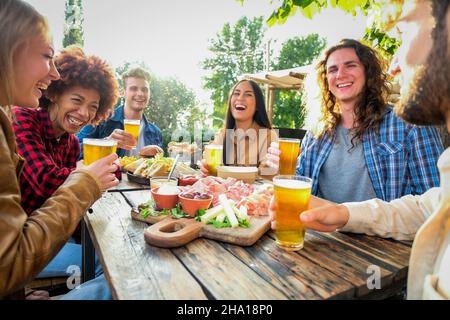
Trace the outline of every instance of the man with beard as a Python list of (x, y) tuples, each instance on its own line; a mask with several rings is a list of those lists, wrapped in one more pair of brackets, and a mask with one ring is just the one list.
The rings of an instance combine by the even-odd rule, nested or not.
[[(310, 204), (311, 209), (302, 213), (300, 218), (307, 228), (323, 232), (344, 231), (389, 237), (400, 240), (414, 239), (410, 260), (407, 288), (408, 299), (450, 299), (450, 147), (441, 156), (438, 161), (441, 180), (441, 186), (430, 190), (419, 196), (408, 195), (390, 202), (374, 199), (362, 202), (335, 204), (313, 197)], [(450, 132), (450, 0), (386, 0), (386, 4), (396, 9), (395, 14), (390, 16), (389, 21), (396, 26), (402, 35), (402, 45), (399, 49), (399, 63), (403, 80), (402, 87), (402, 100), (395, 111), (407, 121), (420, 125), (438, 125), (445, 124)], [(271, 209), (274, 217), (274, 204), (272, 200)], [(272, 227), (277, 228), (274, 221)]]

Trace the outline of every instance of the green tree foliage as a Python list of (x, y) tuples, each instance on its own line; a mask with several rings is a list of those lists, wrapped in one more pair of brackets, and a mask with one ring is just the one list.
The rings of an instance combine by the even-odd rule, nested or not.
[[(163, 143), (165, 148), (171, 140), (172, 134), (175, 130), (184, 130), (191, 135), (192, 139), (194, 134), (194, 125), (197, 121), (201, 127), (207, 117), (198, 105), (195, 93), (176, 78), (161, 78), (151, 74), (149, 105), (144, 112), (148, 119), (161, 129), (163, 136)], [(148, 66), (142, 62), (127, 62), (115, 69), (120, 88), (123, 88), (121, 75), (132, 67), (137, 65), (149, 71)]]
[(63, 46), (66, 47), (70, 45), (78, 45), (83, 48), (84, 44), (83, 21), (84, 21), (83, 14), (82, 0), (66, 0), (65, 15), (65, 26), (63, 42)]
[[(269, 26), (276, 24), (284, 24), (289, 17), (295, 14), (299, 11), (307, 18), (312, 19), (314, 15), (320, 13), (323, 8), (337, 8), (355, 16), (359, 11), (366, 16), (370, 11), (375, 15), (383, 10), (383, 6), (377, 0), (282, 0), (281, 4), (275, 9), (266, 21)], [(371, 27), (366, 29), (366, 33), (363, 39), (377, 49), (389, 60), (397, 49), (400, 43), (398, 39), (389, 36), (381, 30), (375, 24)], [(245, 0), (236, 0), (242, 4)]]
[[(305, 37), (295, 37), (283, 43), (281, 51), (276, 63), (271, 67), (275, 70), (279, 70), (299, 67), (311, 64), (314, 60), (322, 51), (326, 44), (325, 39), (321, 38), (316, 34), (311, 34)], [(273, 123), (274, 127), (293, 128), (301, 128), (303, 127), (306, 114), (304, 106), (304, 96), (303, 92), (291, 90), (277, 90), (275, 97)]]
[(379, 29), (374, 25), (370, 28), (367, 28), (363, 40), (379, 50), (385, 58), (389, 60), (395, 53), (401, 43), (401, 41), (393, 37), (391, 37), (387, 34)]
[(322, 38), (317, 34), (311, 34), (305, 37), (295, 37), (290, 39), (283, 43), (277, 62), (273, 65), (274, 69), (278, 70), (299, 67), (311, 64), (315, 60), (325, 47), (326, 43), (326, 39)]
[(210, 40), (209, 50), (212, 57), (205, 59), (202, 63), (202, 68), (210, 73), (208, 76), (204, 77), (204, 89), (212, 91), (211, 98), (214, 104), (213, 124), (216, 128), (223, 125), (227, 104), (229, 92), (232, 87), (240, 75), (247, 73), (254, 73), (264, 70), (264, 61), (265, 49), (263, 40), (266, 29), (264, 28), (263, 17), (258, 17), (251, 19), (243, 17), (234, 25), (226, 23), (216, 37)]

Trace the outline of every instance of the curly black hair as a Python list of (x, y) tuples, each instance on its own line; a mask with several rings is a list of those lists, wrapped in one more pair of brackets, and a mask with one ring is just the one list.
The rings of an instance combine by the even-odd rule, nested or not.
[(69, 46), (63, 50), (55, 58), (55, 65), (61, 77), (60, 79), (51, 83), (47, 90), (43, 99), (41, 99), (40, 107), (47, 107), (50, 103), (49, 99), (60, 95), (68, 89), (75, 86), (79, 86), (86, 89), (94, 89), (99, 93), (100, 97), (99, 107), (92, 123), (95, 124), (109, 117), (113, 112), (115, 104), (118, 98), (118, 84), (111, 67), (103, 60), (96, 56), (86, 56), (82, 49), (76, 46)]

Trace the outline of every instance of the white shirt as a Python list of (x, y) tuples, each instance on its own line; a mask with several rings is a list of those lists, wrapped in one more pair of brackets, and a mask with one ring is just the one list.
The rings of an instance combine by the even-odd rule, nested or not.
[(438, 165), (441, 181), (441, 187), (431, 189), (422, 195), (418, 196), (408, 195), (388, 203), (378, 199), (374, 199), (358, 203), (343, 203), (349, 210), (350, 216), (347, 225), (340, 230), (344, 231), (389, 237), (400, 240), (414, 240), (410, 259), (408, 277), (408, 299), (450, 299), (450, 147), (439, 158)]

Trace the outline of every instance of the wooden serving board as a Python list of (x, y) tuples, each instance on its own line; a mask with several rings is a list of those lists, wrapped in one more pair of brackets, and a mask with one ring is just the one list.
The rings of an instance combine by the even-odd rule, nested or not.
[(244, 228), (239, 227), (233, 228), (216, 228), (212, 225), (207, 225), (202, 222), (195, 221), (193, 218), (187, 218), (175, 219), (171, 217), (158, 222), (147, 228), (144, 234), (145, 239), (148, 244), (165, 248), (171, 248), (183, 246), (195, 239), (202, 237), (225, 242), (242, 246), (251, 246), (265, 233), (270, 229), (270, 216), (252, 216), (250, 222), (250, 228)]
[(131, 215), (132, 219), (139, 221), (144, 222), (151, 224), (155, 224), (167, 218), (171, 217), (170, 215), (150, 216), (149, 216), (145, 218), (138, 212), (137, 208), (133, 207), (131, 211)]

